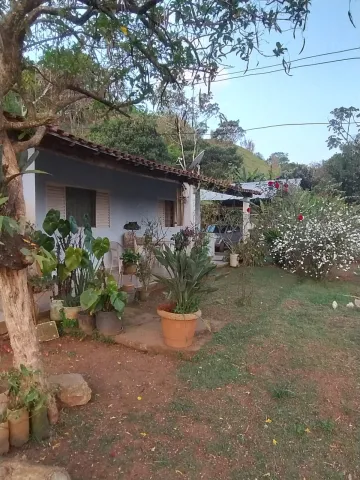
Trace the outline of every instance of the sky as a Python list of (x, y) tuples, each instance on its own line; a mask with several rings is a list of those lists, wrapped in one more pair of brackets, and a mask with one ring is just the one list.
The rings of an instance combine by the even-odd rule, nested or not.
[[(214, 83), (211, 89), (215, 99), (226, 118), (233, 120), (240, 119), (240, 124), (244, 129), (276, 124), (308, 122), (327, 122), (333, 109), (342, 106), (351, 106), (360, 107), (360, 49), (351, 52), (294, 63), (293, 66), (302, 64), (349, 57), (359, 57), (357, 60), (294, 70), (291, 77), (282, 72), (265, 75), (245, 77)], [(306, 41), (301, 57), (351, 48), (360, 47), (360, 0), (352, 0), (352, 14), (356, 29), (351, 24), (348, 17), (348, 0), (313, 0), (307, 28), (304, 34)], [(303, 126), (281, 127), (248, 132), (247, 137), (255, 141), (255, 150), (268, 158), (271, 153), (281, 151), (289, 154), (290, 161), (301, 163), (319, 162), (330, 157), (334, 152), (329, 150), (325, 142), (329, 135), (326, 125), (321, 126)], [(264, 38), (264, 47), (271, 51), (277, 40), (286, 46), (291, 60), (298, 59), (303, 40), (301, 34), (294, 40), (291, 32), (280, 35), (273, 34)], [(264, 58), (257, 54), (252, 57), (252, 67), (278, 64), (278, 59)], [(234, 68), (226, 70), (230, 72), (244, 69), (244, 62), (237, 58), (231, 58), (231, 64)]]

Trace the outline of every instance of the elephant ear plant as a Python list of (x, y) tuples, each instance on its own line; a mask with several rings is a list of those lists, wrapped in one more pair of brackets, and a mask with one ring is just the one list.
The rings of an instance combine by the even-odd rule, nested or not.
[(33, 237), (33, 241), (49, 252), (55, 253), (56, 262), (55, 266), (56, 272), (57, 298), (62, 299), (66, 299), (72, 297), (79, 299), (81, 294), (94, 280), (96, 273), (102, 264), (104, 255), (110, 250), (110, 242), (108, 238), (93, 238), (91, 227), (86, 216), (84, 216), (84, 229), (81, 233), (73, 216), (66, 220), (60, 218), (60, 212), (56, 210), (49, 210), (43, 222), (43, 228), (46, 233), (40, 231), (36, 231)]
[[(160, 264), (164, 267), (168, 275), (166, 276), (156, 276), (160, 283), (164, 285), (169, 300), (168, 304), (158, 306), (158, 313), (162, 320), (162, 325), (165, 343), (170, 346), (177, 348), (183, 348), (191, 345), (194, 336), (196, 321), (201, 315), (201, 311), (199, 310), (200, 302), (202, 296), (215, 290), (206, 285), (206, 280), (216, 267), (207, 255), (199, 254), (198, 248), (194, 248), (188, 253), (184, 250), (178, 250), (172, 251), (169, 247), (165, 246), (164, 250), (156, 250), (156, 258)], [(209, 324), (205, 322), (209, 329)]]
[(127, 293), (119, 291), (117, 283), (113, 276), (106, 274), (100, 269), (97, 276), (97, 281), (94, 286), (89, 288), (82, 293), (80, 299), (81, 307), (89, 312), (96, 315), (96, 325), (98, 330), (105, 335), (114, 335), (120, 332), (123, 328), (121, 320), (122, 316), (127, 300)]

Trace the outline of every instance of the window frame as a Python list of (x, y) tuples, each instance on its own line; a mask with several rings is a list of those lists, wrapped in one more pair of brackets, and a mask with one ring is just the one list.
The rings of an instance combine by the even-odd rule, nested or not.
[[(96, 226), (91, 228), (111, 228), (111, 194), (110, 190), (102, 189), (96, 189), (84, 186), (81, 186), (73, 184), (64, 183), (46, 182), (45, 187), (45, 197), (46, 213), (49, 210), (48, 205), (47, 188), (48, 186), (52, 187), (56, 187), (63, 188), (64, 192), (65, 214), (65, 218), (67, 218), (66, 197), (66, 187), (72, 188), (95, 191), (95, 194), (100, 193), (108, 195), (108, 204), (109, 224), (107, 227), (101, 226)], [(97, 212), (97, 200), (95, 197), (95, 222), (96, 224)], [(85, 227), (79, 227), (80, 229)]]

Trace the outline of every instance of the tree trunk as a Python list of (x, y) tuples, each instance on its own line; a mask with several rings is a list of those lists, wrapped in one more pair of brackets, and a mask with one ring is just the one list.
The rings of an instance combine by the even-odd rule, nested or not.
[[(48, 390), (46, 378), (43, 372), (43, 367), (40, 354), (39, 345), (36, 334), (35, 320), (35, 312), (32, 295), (28, 287), (26, 265), (20, 270), (10, 269), (0, 264), (0, 292), (3, 311), (11, 345), (14, 353), (14, 366), (18, 368), (22, 364), (30, 369), (39, 371), (37, 378), (44, 391)], [(6, 205), (8, 214), (18, 220), (25, 215), (25, 206), (21, 175), (8, 183), (7, 192), (9, 199)], [(2, 166), (5, 178), (20, 172), (19, 171), (17, 159), (10, 140), (4, 131), (0, 136), (3, 146)], [(56, 423), (58, 417), (55, 399), (50, 395), (49, 416), (52, 423)]]
[(11, 270), (8, 268), (0, 267), (0, 288), (2, 305), (11, 345), (14, 353), (14, 366), (18, 368), (22, 364), (34, 370), (43, 370), (40, 354), (38, 341), (36, 335), (34, 312), (27, 283), (27, 273), (26, 269), (20, 270)]

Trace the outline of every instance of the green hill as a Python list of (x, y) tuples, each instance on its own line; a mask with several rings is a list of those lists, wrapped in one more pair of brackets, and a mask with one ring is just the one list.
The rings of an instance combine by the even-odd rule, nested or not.
[(238, 149), (239, 154), (243, 157), (243, 164), (247, 172), (253, 172), (257, 169), (259, 173), (263, 173), (267, 179), (269, 176), (269, 166), (266, 161), (263, 160), (258, 157), (245, 148), (239, 146)]

